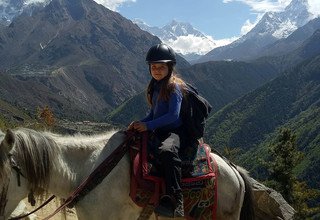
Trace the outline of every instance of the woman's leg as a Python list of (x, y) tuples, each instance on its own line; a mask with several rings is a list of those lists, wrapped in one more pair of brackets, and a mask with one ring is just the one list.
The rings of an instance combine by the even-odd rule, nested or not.
[[(183, 207), (183, 200), (181, 186), (181, 160), (179, 156), (180, 141), (178, 135), (174, 133), (170, 133), (162, 142), (159, 148), (159, 158), (161, 165), (162, 172), (164, 176), (166, 187), (166, 194), (170, 196), (173, 200), (173, 204), (171, 205), (166, 201), (155, 210), (160, 212), (164, 210), (168, 211), (169, 216), (177, 217), (180, 216), (184, 216)], [(168, 205), (170, 207), (164, 207)], [(163, 212), (159, 214), (164, 214)]]
[(173, 133), (171, 133), (169, 137), (164, 140), (159, 148), (159, 159), (161, 163), (162, 169), (164, 176), (166, 184), (166, 193), (172, 195), (177, 192), (181, 192), (181, 185), (180, 187), (181, 179), (181, 160), (178, 153), (180, 144), (179, 137), (179, 136)]

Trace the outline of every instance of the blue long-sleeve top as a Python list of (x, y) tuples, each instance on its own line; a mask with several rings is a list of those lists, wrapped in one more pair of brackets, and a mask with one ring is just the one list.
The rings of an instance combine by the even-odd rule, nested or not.
[(145, 122), (148, 130), (154, 130), (158, 128), (165, 130), (171, 130), (177, 128), (182, 125), (182, 121), (180, 117), (180, 112), (182, 100), (183, 96), (179, 85), (175, 83), (175, 88), (171, 94), (168, 101), (160, 100), (158, 98), (161, 86), (161, 81), (154, 83), (153, 87), (153, 91), (152, 102), (153, 104), (148, 115), (143, 119), (139, 121)]

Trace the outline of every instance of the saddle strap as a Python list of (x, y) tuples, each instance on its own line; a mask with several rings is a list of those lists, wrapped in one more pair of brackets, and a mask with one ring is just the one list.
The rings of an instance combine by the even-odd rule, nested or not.
[(145, 206), (140, 214), (140, 215), (137, 220), (148, 220), (153, 213), (155, 208), (156, 207), (151, 204), (149, 204)]

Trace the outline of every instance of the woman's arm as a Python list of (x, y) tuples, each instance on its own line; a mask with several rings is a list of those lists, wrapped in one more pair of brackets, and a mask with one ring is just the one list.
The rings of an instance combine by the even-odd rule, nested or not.
[(144, 118), (139, 121), (144, 122), (151, 121), (153, 118), (153, 108), (151, 108), (148, 114), (145, 118)]
[(148, 130), (153, 130), (157, 128), (163, 127), (172, 123), (178, 120), (180, 112), (182, 100), (182, 94), (180, 88), (176, 88), (174, 92), (171, 95), (169, 101), (169, 107), (168, 112), (160, 117), (150, 121), (145, 121)]

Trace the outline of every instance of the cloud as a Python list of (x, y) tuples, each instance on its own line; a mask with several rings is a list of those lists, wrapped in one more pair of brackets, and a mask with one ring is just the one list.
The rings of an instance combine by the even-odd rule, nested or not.
[(49, 0), (27, 0), (23, 3), (26, 5), (37, 3), (47, 2)]
[(7, 6), (9, 2), (8, 1), (10, 0), (0, 0), (0, 6), (6, 7)]
[(241, 35), (244, 35), (250, 31), (255, 25), (255, 23), (250, 23), (252, 22), (248, 19), (249, 20), (246, 20), (244, 24), (241, 28)]
[[(246, 20), (241, 29), (240, 35), (242, 36), (249, 32), (260, 20), (266, 11), (267, 12), (272, 12), (270, 11), (276, 12), (283, 11), (287, 5), (292, 1), (290, 0), (275, 0), (277, 1), (271, 0), (223, 0), (223, 3), (239, 2), (245, 4), (249, 6), (252, 13), (257, 15), (255, 21), (251, 21), (250, 19)], [(313, 1), (317, 1), (319, 0), (315, 0)]]
[(311, 13), (312, 13), (316, 16), (320, 16), (320, 4), (319, 0), (308, 0), (309, 5), (309, 9)]
[[(240, 2), (249, 6), (253, 12), (258, 13), (263, 13), (271, 11), (277, 12), (275, 11), (281, 11), (292, 1), (290, 0), (279, 0), (275, 1), (269, 0), (223, 0), (223, 3), (238, 2)], [(315, 1), (317, 0), (313, 0)]]
[(226, 45), (237, 39), (237, 38), (226, 39), (220, 40), (214, 40), (211, 36), (201, 37), (188, 34), (190, 35), (184, 36), (180, 36), (175, 40), (170, 39), (170, 40), (163, 42), (174, 48), (176, 52), (180, 53), (185, 55), (186, 54), (194, 53), (203, 55), (215, 48), (217, 47)]
[(238, 37), (230, 37), (232, 38), (228, 38), (217, 40), (216, 41), (215, 39), (216, 47), (219, 47), (227, 45), (240, 38)]
[[(243, 0), (223, 0), (223, 3), (238, 2), (240, 2), (249, 6), (251, 10), (252, 11), (256, 13), (264, 13), (270, 11), (271, 11), (275, 12), (284, 10), (285, 7), (289, 5), (292, 0)], [(319, 0), (308, 0), (310, 12), (319, 17), (320, 13), (320, 5)]]
[[(37, 3), (49, 2), (51, 0), (24, 0), (23, 3), (25, 5), (27, 5)], [(0, 0), (0, 6), (7, 6), (9, 4), (10, 0)]]
[[(289, 5), (292, 0), (276, 0), (278, 1), (270, 0), (223, 0), (223, 3), (240, 2), (249, 6), (251, 11), (256, 14), (257, 14), (257, 19), (253, 22), (248, 19), (245, 22), (241, 28), (241, 36), (244, 35), (250, 31), (259, 21), (262, 17), (265, 12), (277, 12), (282, 11), (286, 8), (285, 7)], [(319, 0), (308, 0), (309, 6), (309, 10), (312, 14), (316, 16), (320, 16), (320, 7)]]
[(252, 23), (249, 19), (245, 21), (246, 22), (242, 25), (241, 30), (241, 36), (247, 34), (251, 29), (255, 27), (258, 22), (259, 22), (263, 15), (262, 13), (260, 14), (258, 14), (256, 20), (253, 22)]
[(103, 5), (109, 9), (115, 11), (117, 11), (117, 8), (123, 4), (125, 3), (132, 2), (136, 2), (136, 0), (95, 0), (98, 4), (102, 4)]

